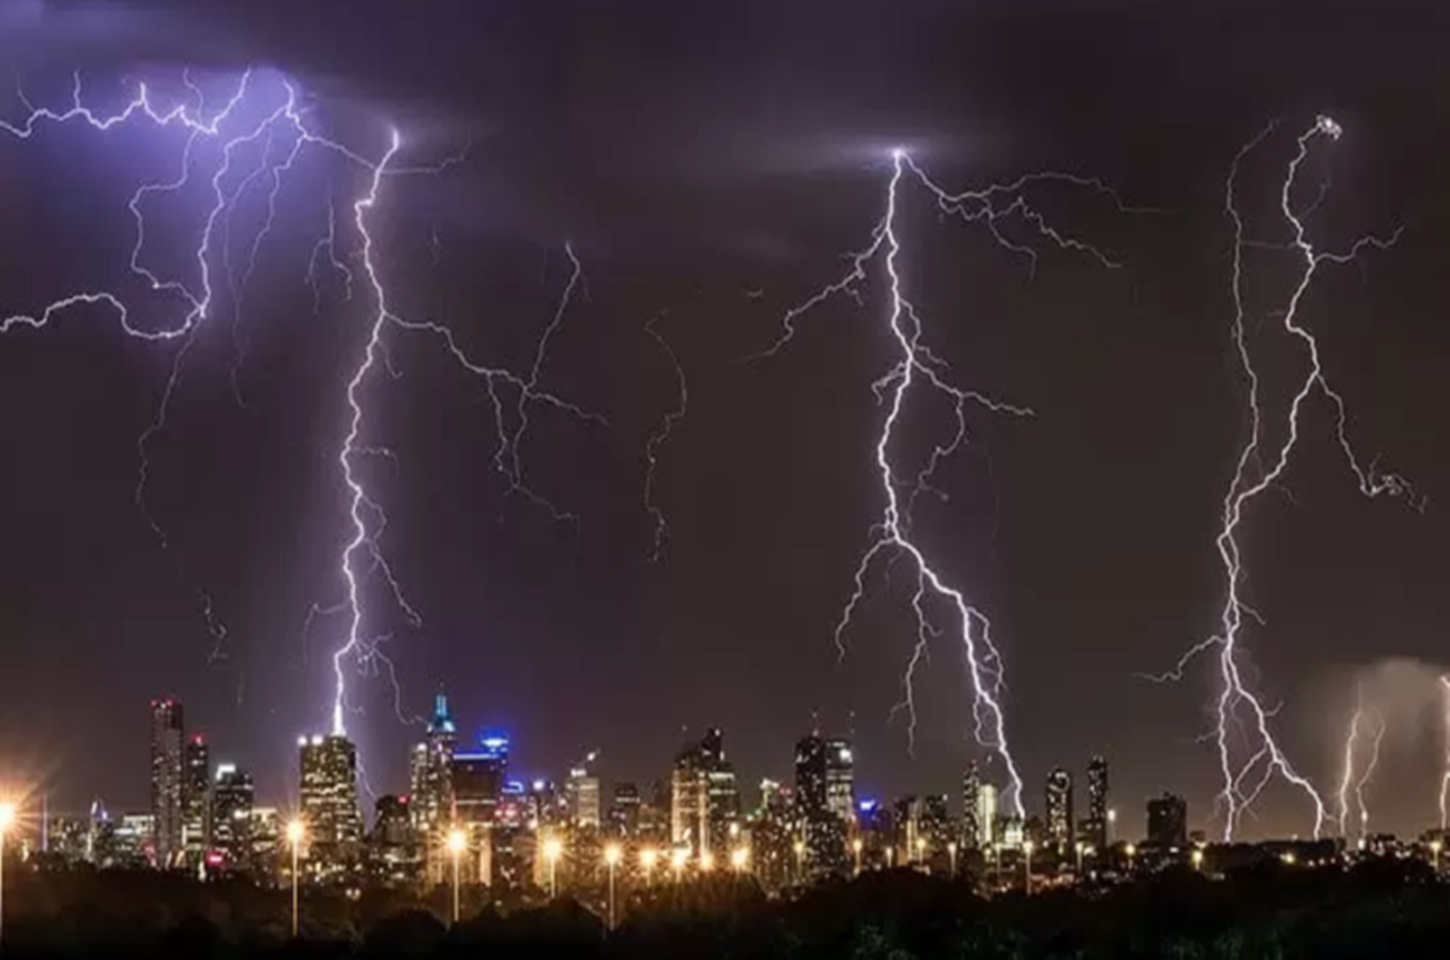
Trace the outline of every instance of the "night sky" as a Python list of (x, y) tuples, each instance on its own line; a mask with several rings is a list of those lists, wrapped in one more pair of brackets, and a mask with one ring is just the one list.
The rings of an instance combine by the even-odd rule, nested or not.
[[(1446, 744), (1436, 677), (1450, 615), (1450, 465), (1441, 442), (1449, 335), (1440, 315), (1450, 200), (1444, 184), (1447, 13), (1431, 3), (1091, 2), (348, 2), (0, 3), (0, 57), (36, 103), (64, 104), (76, 68), (96, 109), (118, 105), (141, 78), (178, 97), (183, 65), (221, 89), (249, 63), (285, 72), (315, 98), (317, 124), (375, 158), (396, 123), (408, 163), (433, 163), (468, 146), (467, 160), (439, 176), (390, 180), (374, 215), (377, 259), (397, 313), (447, 323), (479, 359), (523, 370), (569, 276), (563, 243), (571, 240), (588, 278), (551, 347), (542, 385), (610, 419), (605, 428), (537, 408), (522, 454), (532, 486), (581, 519), (557, 524), (499, 476), (490, 398), (428, 337), (389, 332), (387, 372), (367, 381), (365, 441), (397, 454), (359, 468), (390, 520), (380, 543), (423, 625), (412, 628), (377, 581), (366, 592), (371, 632), (388, 634), (405, 714), (424, 713), (439, 687), (451, 694), (463, 730), (508, 729), (521, 774), (551, 775), (598, 747), (606, 778), (660, 778), (682, 737), (718, 724), (745, 783), (789, 777), (793, 741), (813, 724), (855, 734), (863, 793), (953, 791), (970, 756), (970, 698), (959, 647), (945, 635), (918, 676), (916, 752), (891, 712), (915, 637), (909, 578), (875, 570), (840, 664), (831, 636), (882, 496), (870, 459), (883, 414), (869, 386), (892, 363), (880, 280), (806, 317), (781, 355), (749, 360), (777, 336), (783, 311), (838, 277), (881, 213), (892, 145), (904, 143), (942, 185), (961, 189), (1048, 168), (1105, 178), (1149, 214), (1123, 214), (1092, 193), (1048, 189), (1038, 196), (1051, 221), (1120, 258), (1116, 271), (1078, 254), (1045, 249), (1034, 272), (981, 229), (941, 220), (920, 191), (903, 187), (903, 264), (933, 341), (959, 381), (1038, 412), (1031, 420), (972, 415), (972, 443), (937, 474), (949, 501), (922, 500), (915, 529), (941, 570), (987, 613), (1006, 660), (1008, 732), (1036, 809), (1047, 769), (1106, 753), (1126, 831), (1139, 831), (1143, 798), (1167, 788), (1189, 797), (1192, 824), (1206, 827), (1219, 770), (1207, 744), (1214, 673), (1203, 661), (1173, 688), (1144, 681), (1216, 628), (1224, 584), (1212, 538), (1246, 421), (1244, 381), (1232, 351), (1224, 177), (1237, 149), (1277, 116), (1286, 126), (1242, 171), (1250, 234), (1287, 240), (1273, 204), (1297, 132), (1331, 113), (1346, 131), (1306, 166), (1304, 184), (1333, 183), (1311, 230), (1329, 248), (1404, 225), (1397, 248), (1323, 273), (1303, 305), (1362, 455), (1411, 478), (1429, 506), (1359, 496), (1321, 398), (1306, 407), (1298, 456), (1280, 488), (1253, 505), (1244, 537), (1254, 609), (1245, 662), (1300, 768), (1331, 794), (1357, 682), (1392, 722), (1370, 801), (1374, 825), (1406, 832), (1432, 825)], [(349, 531), (336, 455), (344, 430), (343, 386), (363, 347), (373, 305), (330, 280), (316, 312), (305, 268), (331, 196), (346, 205), (362, 185), (356, 171), (314, 156), (283, 186), (279, 222), (240, 305), (225, 293), (189, 355), (164, 428), (152, 441), (148, 501), (166, 548), (135, 504), (138, 435), (153, 417), (175, 349), (125, 338), (106, 309), (74, 309), (44, 331), (11, 330), (0, 347), (0, 781), (43, 783), (56, 808), (145, 805), (148, 700), (175, 694), (221, 758), (252, 768), (264, 797), (284, 803), (293, 789), (296, 735), (327, 729), (340, 618), (307, 618), (343, 598), (337, 558)], [(69, 291), (128, 281), (139, 315), (176, 310), (125, 278), (135, 228), (124, 204), (139, 183), (175, 172), (183, 138), (138, 124), (106, 133), (52, 125), (26, 143), (0, 135), (0, 316), (34, 310)], [(351, 680), (360, 714), (348, 722), (378, 792), (403, 789), (410, 729), (396, 720), (386, 676)], [(643, 495), (646, 441), (676, 402), (673, 368), (644, 327), (660, 313), (689, 381), (689, 411), (659, 454), (656, 494), (670, 526), (659, 563)], [(197, 202), (157, 206), (149, 260), (185, 272)], [(1302, 795), (1273, 786), (1244, 835), (1308, 831), (1313, 818)], [(1278, 304), (1291, 274), (1272, 251), (1256, 252), (1254, 297)], [(1265, 365), (1267, 402), (1281, 404), (1303, 358), (1284, 347)], [(257, 193), (236, 213), (235, 263), (266, 206)], [(229, 631), (217, 659), (197, 590)], [(1277, 321), (1265, 307), (1247, 321), (1260, 333)], [(0, 115), (17, 122), (24, 104), (3, 96)]]

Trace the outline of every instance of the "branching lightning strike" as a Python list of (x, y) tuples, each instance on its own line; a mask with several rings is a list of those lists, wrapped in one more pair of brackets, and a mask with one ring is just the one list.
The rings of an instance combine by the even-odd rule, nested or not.
[[(1306, 402), (1316, 391), (1331, 403), (1336, 439), (1364, 496), (1402, 496), (1418, 506), (1414, 491), (1403, 478), (1363, 465), (1348, 438), (1346, 404), (1325, 378), (1317, 337), (1300, 322), (1299, 307), (1321, 265), (1350, 263), (1368, 248), (1383, 250), (1393, 246), (1401, 232), (1397, 229), (1390, 237), (1363, 236), (1342, 253), (1321, 250), (1307, 238), (1306, 218), (1323, 200), (1324, 189), (1306, 210), (1296, 212), (1293, 195), (1298, 174), (1315, 139), (1338, 140), (1343, 130), (1332, 118), (1321, 116), (1297, 138), (1297, 150), (1289, 162), (1279, 190), (1279, 210), (1291, 235), (1287, 245), (1249, 240), (1236, 191), (1242, 161), (1278, 129), (1273, 122), (1242, 147), (1233, 159), (1225, 187), (1225, 210), (1234, 230), (1232, 281), (1234, 342), (1248, 385), (1250, 435), (1238, 456), (1235, 471), (1223, 502), (1222, 526), (1215, 542), (1225, 574), (1226, 594), (1221, 613), (1221, 632), (1191, 648), (1161, 680), (1179, 679), (1191, 659), (1216, 647), (1221, 683), (1213, 735), (1219, 754), (1223, 786), (1217, 798), (1224, 810), (1224, 840), (1231, 840), (1241, 818), (1276, 774), (1305, 794), (1314, 809), (1314, 836), (1319, 836), (1328, 818), (1324, 801), (1312, 783), (1294, 768), (1271, 730), (1272, 711), (1265, 707), (1243, 678), (1239, 642), (1245, 615), (1262, 622), (1239, 595), (1246, 578), (1238, 536), (1247, 506), (1261, 494), (1281, 483), (1300, 435), (1300, 414)], [(1260, 379), (1250, 346), (1244, 290), (1245, 251), (1251, 248), (1287, 251), (1297, 259), (1299, 274), (1282, 312), (1282, 329), (1303, 346), (1308, 363), (1284, 418), (1285, 438), (1276, 448), (1269, 448), (1264, 435), (1265, 414), (1260, 402)], [(1249, 756), (1236, 761), (1232, 747), (1236, 731), (1249, 738)]]
[[(76, 75), (70, 104), (64, 111), (34, 106), (21, 90), (16, 95), (29, 114), (19, 123), (0, 121), (0, 132), (29, 141), (46, 124), (83, 123), (102, 133), (133, 121), (187, 131), (179, 172), (173, 179), (140, 185), (127, 203), (137, 231), (128, 266), (154, 293), (181, 300), (181, 319), (158, 325), (139, 325), (121, 292), (93, 289), (69, 294), (36, 311), (0, 317), (0, 335), (22, 328), (42, 329), (68, 311), (102, 305), (114, 312), (125, 335), (146, 341), (178, 344), (154, 417), (139, 437), (136, 502), (162, 544), (169, 545), (164, 530), (153, 520), (144, 498), (151, 467), (147, 443), (166, 427), (167, 415), (190, 347), (215, 308), (214, 273), (225, 269), (231, 301), (236, 359), (231, 371), (232, 388), (240, 400), (237, 376), (246, 348), (240, 332), (244, 293), (257, 267), (259, 251), (275, 225), (284, 179), (307, 147), (330, 153), (366, 174), (367, 190), (353, 202), (353, 224), (361, 249), (348, 252), (330, 192), (327, 230), (315, 241), (302, 276), (312, 289), (315, 313), (324, 298), (319, 262), (342, 279), (348, 300), (360, 270), (374, 305), (363, 355), (346, 382), (345, 396), (349, 414), (337, 461), (347, 494), (350, 535), (340, 555), (340, 575), (347, 588), (343, 602), (330, 607), (315, 606), (307, 618), (347, 612), (347, 634), (332, 656), (336, 684), (331, 713), (334, 732), (345, 732), (348, 662), (391, 678), (399, 716), (401, 703), (392, 663), (379, 649), (389, 636), (366, 631), (363, 587), (370, 576), (381, 576), (410, 624), (421, 624), (378, 546), (388, 520), (356, 469), (358, 457), (393, 456), (388, 448), (362, 444), (366, 412), (361, 391), (375, 366), (388, 364), (384, 336), (387, 327), (428, 333), (441, 341), (450, 357), (469, 373), (484, 380), (493, 405), (499, 446), (496, 461), (515, 490), (561, 514), (524, 484), (520, 446), (532, 404), (548, 405), (586, 421), (604, 423), (604, 418), (539, 387), (549, 343), (583, 274), (571, 246), (567, 251), (574, 270), (557, 313), (539, 341), (528, 377), (474, 362), (458, 344), (451, 329), (439, 322), (409, 320), (392, 311), (379, 270), (368, 219), (380, 201), (386, 177), (437, 173), (462, 160), (461, 154), (432, 167), (399, 167), (394, 162), (403, 144), (395, 128), (383, 157), (376, 161), (309, 128), (295, 85), (285, 79), (265, 84), (254, 69), (245, 71), (222, 108), (207, 118), (203, 93), (187, 73), (182, 77), (194, 101), (161, 109), (145, 83), (119, 111), (102, 117), (83, 104), (80, 76)], [(197, 281), (161, 275), (143, 262), (147, 240), (145, 202), (154, 194), (176, 193), (189, 185), (199, 141), (217, 143), (221, 154), (211, 178), (211, 200), (195, 250)], [(244, 270), (239, 280), (232, 256), (231, 220), (237, 205), (253, 184), (268, 181), (264, 222), (247, 244)], [(212, 656), (218, 656), (226, 628), (213, 615), (210, 594), (197, 592), (217, 645)], [(235, 183), (234, 157), (261, 141), (256, 165)], [(246, 119), (254, 97), (272, 103), (255, 123)], [(505, 399), (513, 399), (514, 423), (505, 414)], [(348, 266), (355, 256), (361, 267)]]
[[(1362, 690), (1357, 694), (1356, 702), (1344, 743), (1341, 780), (1338, 792), (1338, 808), (1337, 823), (1340, 836), (1348, 840), (1350, 833), (1351, 807), (1356, 807), (1358, 814), (1359, 837), (1362, 842), (1366, 835), (1370, 816), (1364, 794), (1378, 765), (1381, 745), (1387, 729), (1387, 722), (1378, 711), (1368, 711), (1362, 701)], [(1374, 718), (1374, 729), (1369, 760), (1357, 778), (1355, 777), (1356, 759), (1366, 715), (1371, 713)], [(1354, 796), (1353, 804), (1349, 799), (1352, 787)]]
[[(979, 745), (1001, 758), (1010, 784), (1002, 793), (1005, 810), (1022, 813), (1022, 781), (1008, 741), (1003, 701), (1004, 661), (991, 639), (989, 619), (938, 571), (912, 535), (910, 510), (918, 494), (929, 491), (934, 469), (968, 440), (967, 407), (1020, 416), (1032, 416), (1030, 409), (1005, 403), (974, 390), (956, 386), (946, 379), (947, 364), (928, 347), (920, 314), (906, 295), (899, 265), (902, 253), (897, 216), (901, 183), (909, 176), (925, 188), (942, 215), (984, 224), (999, 246), (1028, 258), (1030, 269), (1036, 271), (1037, 249), (1003, 233), (1006, 222), (1015, 220), (1051, 246), (1088, 255), (1109, 268), (1119, 265), (1100, 250), (1054, 228), (1029, 201), (1028, 189), (1041, 183), (1056, 182), (1091, 188), (1111, 197), (1119, 210), (1128, 211), (1112, 190), (1097, 180), (1056, 173), (1035, 174), (977, 190), (953, 194), (933, 182), (904, 148), (891, 152), (891, 174), (886, 188), (884, 213), (873, 229), (870, 245), (849, 257), (850, 268), (846, 274), (785, 313), (780, 337), (760, 356), (774, 356), (794, 338), (798, 318), (840, 294), (857, 299), (872, 262), (881, 261), (890, 293), (886, 324), (900, 352), (895, 362), (871, 387), (887, 412), (873, 452), (884, 495), (884, 509), (855, 571), (853, 591), (833, 632), (839, 653), (845, 655), (844, 637), (865, 594), (868, 576), (877, 557), (908, 558), (915, 568), (918, 584), (911, 603), (917, 626), (917, 640), (903, 678), (904, 699), (899, 708), (908, 714), (908, 737), (914, 737), (916, 722), (914, 675), (927, 653), (929, 639), (941, 634), (930, 618), (928, 599), (949, 605), (966, 658), (973, 697), (974, 735)], [(948, 403), (956, 420), (954, 434), (946, 444), (938, 444), (913, 482), (905, 482), (892, 456), (892, 448), (909, 399), (917, 386)]]
[(664, 415), (655, 431), (648, 438), (645, 449), (646, 471), (643, 497), (644, 505), (654, 522), (652, 561), (657, 563), (661, 560), (669, 531), (666, 515), (655, 499), (655, 486), (660, 448), (669, 441), (675, 428), (688, 414), (689, 391), (684, 369), (676, 352), (658, 328), (658, 324), (669, 314), (665, 311), (653, 317), (645, 327), (645, 332), (653, 339), (670, 362), (677, 385), (677, 405)]

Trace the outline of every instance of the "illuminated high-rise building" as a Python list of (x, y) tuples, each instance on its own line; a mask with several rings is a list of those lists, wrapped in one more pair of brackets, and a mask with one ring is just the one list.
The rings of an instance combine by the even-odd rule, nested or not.
[(918, 841), (924, 841), (923, 850), (928, 861), (939, 861), (944, 865), (948, 858), (947, 851), (948, 845), (953, 839), (952, 823), (950, 814), (949, 797), (945, 794), (932, 794), (924, 797), (922, 802), (918, 836)]
[(187, 739), (184, 749), (184, 772), (182, 798), (183, 815), (182, 820), (184, 857), (187, 867), (193, 870), (200, 865), (211, 846), (211, 792), (212, 784), (210, 752), (204, 735), (197, 733)]
[(982, 841), (980, 812), (981, 782), (978, 764), (971, 760), (963, 776), (963, 805), (961, 839), (962, 846), (968, 850), (982, 848)]
[(626, 838), (634, 838), (640, 835), (641, 807), (642, 800), (637, 783), (620, 781), (613, 784), (608, 820), (610, 829), (613, 835)]
[(497, 809), (507, 778), (510, 744), (509, 738), (503, 734), (487, 733), (480, 737), (478, 750), (468, 752), (457, 752), (452, 755), (450, 779), (453, 802), (449, 825), (486, 828), (495, 822)]
[(410, 813), (414, 820), (414, 825), (421, 835), (428, 835), (451, 818), (453, 801), (451, 780), (452, 762), (456, 744), (456, 729), (450, 713), (446, 696), (440, 693), (436, 696), (434, 713), (427, 726), (424, 740), (413, 748), (410, 766)]
[(593, 769), (598, 754), (592, 751), (583, 762), (571, 768), (565, 786), (565, 794), (569, 809), (569, 818), (573, 826), (585, 828), (598, 829), (601, 824), (601, 788), (599, 778)]
[(335, 877), (355, 867), (360, 858), (363, 835), (362, 818), (358, 797), (356, 747), (345, 736), (337, 734), (302, 739), (299, 743), (300, 777), (300, 812), (307, 831), (307, 846), (310, 872), (321, 878)]
[(222, 763), (217, 766), (211, 797), (212, 848), (221, 855), (222, 864), (231, 869), (246, 869), (251, 866), (252, 824), (255, 795), (253, 781), (249, 774), (232, 764)]
[(847, 830), (855, 821), (853, 754), (850, 741), (842, 738), (825, 738), (813, 732), (797, 742), (795, 753), (795, 794), (805, 843), (812, 863), (818, 871), (840, 868), (845, 856)]
[(677, 755), (671, 779), (671, 842), (677, 846), (687, 846), (695, 850), (723, 850), (728, 843), (730, 826), (739, 820), (739, 795), (733, 766), (725, 759), (722, 731), (712, 727), (698, 743), (687, 743)]
[(1045, 794), (1046, 835), (1044, 839), (1061, 853), (1065, 852), (1072, 846), (1074, 833), (1073, 796), (1072, 776), (1068, 770), (1059, 767), (1050, 772), (1047, 779)]
[(1000, 843), (1002, 839), (1000, 834), (998, 818), (1000, 810), (999, 791), (995, 784), (984, 782), (979, 784), (977, 810), (978, 838), (978, 847), (983, 850), (989, 850), (996, 843)]
[(184, 731), (182, 705), (171, 699), (151, 702), (150, 787), (150, 811), (152, 834), (147, 840), (150, 863), (163, 868), (169, 868), (178, 862), (183, 851), (183, 803), (185, 774), (183, 753)]
[(1108, 764), (1104, 757), (1098, 755), (1091, 758), (1087, 768), (1087, 791), (1088, 809), (1085, 824), (1084, 841), (1100, 850), (1107, 849), (1109, 842), (1109, 771)]

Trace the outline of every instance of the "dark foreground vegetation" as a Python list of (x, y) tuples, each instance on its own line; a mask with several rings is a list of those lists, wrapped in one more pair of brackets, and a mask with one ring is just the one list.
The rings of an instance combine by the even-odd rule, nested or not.
[(596, 913), (571, 900), (532, 906), (524, 901), (484, 906), (465, 903), (466, 920), (451, 930), (438, 919), (450, 903), (447, 889), (424, 901), (379, 892), (353, 900), (313, 895), (304, 901), (303, 938), (291, 942), (288, 894), (231, 884), (195, 884), (155, 875), (67, 873), (16, 877), (7, 894), (4, 960), (32, 957), (275, 957), (685, 958), (877, 960), (1031, 958), (1439, 958), (1450, 956), (1450, 884), (1436, 882), (1423, 863), (1379, 860), (1343, 870), (1263, 866), (1214, 880), (1185, 869), (1110, 887), (980, 899), (966, 886), (901, 870), (818, 886), (793, 898), (768, 899), (750, 883), (722, 877), (713, 883), (658, 890), (652, 899), (631, 901), (617, 931), (610, 933)]

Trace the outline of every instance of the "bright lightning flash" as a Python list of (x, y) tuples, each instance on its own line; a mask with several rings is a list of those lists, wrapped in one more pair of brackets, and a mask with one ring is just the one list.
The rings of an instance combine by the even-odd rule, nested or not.
[[(370, 576), (381, 576), (409, 623), (420, 624), (378, 546), (387, 521), (381, 507), (369, 494), (357, 467), (359, 458), (393, 455), (387, 448), (363, 445), (365, 414), (363, 387), (376, 366), (386, 365), (384, 336), (387, 328), (425, 332), (440, 340), (449, 356), (467, 373), (484, 381), (493, 405), (498, 443), (497, 463), (514, 490), (547, 507), (555, 517), (566, 516), (525, 485), (520, 447), (533, 404), (553, 407), (583, 420), (602, 423), (604, 419), (539, 387), (550, 340), (557, 332), (582, 271), (571, 246), (566, 250), (574, 271), (555, 316), (540, 338), (529, 374), (523, 377), (470, 359), (444, 324), (404, 319), (390, 308), (369, 223), (387, 177), (438, 173), (463, 159), (459, 156), (429, 167), (404, 167), (394, 164), (403, 142), (394, 128), (382, 158), (376, 161), (310, 128), (295, 86), (286, 79), (271, 80), (252, 70), (244, 72), (222, 108), (207, 118), (202, 90), (184, 74), (193, 101), (161, 109), (145, 83), (119, 111), (104, 117), (83, 105), (80, 77), (75, 78), (70, 105), (64, 111), (35, 106), (18, 91), (28, 115), (18, 123), (0, 121), (0, 131), (25, 142), (48, 124), (82, 123), (101, 134), (132, 121), (186, 132), (179, 171), (172, 179), (140, 185), (127, 204), (137, 229), (128, 268), (156, 295), (179, 302), (179, 319), (142, 324), (121, 292), (102, 289), (71, 293), (33, 312), (0, 317), (0, 335), (18, 329), (43, 329), (67, 312), (101, 305), (114, 313), (127, 337), (178, 345), (154, 418), (138, 438), (139, 462), (136, 501), (164, 547), (167, 537), (146, 508), (145, 492), (151, 466), (146, 444), (166, 426), (168, 409), (196, 334), (215, 311), (214, 274), (223, 269), (228, 277), (238, 366), (243, 346), (239, 333), (242, 294), (257, 266), (259, 250), (274, 227), (284, 180), (306, 148), (323, 151), (365, 174), (367, 189), (352, 203), (355, 240), (341, 235), (336, 209), (329, 198), (327, 230), (313, 244), (303, 275), (313, 291), (315, 313), (323, 299), (318, 260), (344, 279), (347, 300), (358, 275), (348, 262), (356, 257), (372, 298), (373, 312), (362, 357), (345, 384), (349, 415), (337, 460), (346, 490), (351, 534), (341, 553), (340, 574), (346, 586), (345, 601), (331, 608), (314, 607), (310, 615), (347, 612), (347, 634), (333, 656), (336, 689), (331, 712), (333, 731), (343, 734), (347, 700), (346, 666), (351, 659), (364, 671), (386, 670), (393, 683), (396, 707), (399, 694), (391, 663), (378, 649), (386, 638), (365, 630), (364, 585)], [(143, 209), (153, 195), (178, 193), (188, 186), (203, 140), (220, 148), (210, 180), (211, 198), (194, 251), (196, 279), (164, 275), (145, 263), (148, 221)], [(265, 219), (246, 248), (245, 268), (238, 282), (231, 254), (231, 216), (252, 183), (268, 181)], [(198, 590), (208, 622), (219, 648), (226, 630), (212, 615), (210, 596)], [(254, 165), (244, 176), (234, 160), (260, 143)], [(347, 251), (347, 243), (360, 241), (360, 250)], [(513, 418), (507, 417), (505, 401), (512, 401)], [(237, 390), (236, 366), (232, 368), (232, 387)]]
[[(870, 245), (849, 257), (849, 272), (785, 313), (782, 334), (762, 356), (775, 355), (795, 336), (795, 320), (838, 294), (857, 298), (873, 261), (881, 261), (890, 294), (886, 322), (899, 353), (894, 363), (871, 387), (887, 412), (873, 452), (885, 506), (854, 574), (854, 588), (834, 631), (839, 653), (845, 655), (844, 636), (865, 593), (868, 575), (877, 558), (908, 559), (915, 569), (918, 584), (911, 604), (917, 625), (917, 641), (903, 679), (904, 699), (901, 707), (909, 717), (908, 736), (913, 739), (916, 725), (914, 672), (926, 654), (929, 639), (941, 633), (931, 622), (927, 601), (942, 602), (952, 612), (953, 631), (964, 649), (973, 695), (974, 734), (978, 744), (1002, 759), (1009, 782), (1002, 796), (1006, 810), (1022, 815), (1022, 781), (1008, 741), (1003, 703), (1004, 662), (990, 637), (990, 620), (944, 577), (912, 536), (911, 509), (917, 495), (928, 490), (935, 468), (967, 442), (967, 408), (981, 407), (990, 412), (1030, 417), (1029, 409), (1000, 402), (974, 390), (959, 387), (946, 380), (947, 364), (926, 344), (922, 319), (907, 295), (899, 266), (904, 252), (898, 231), (898, 203), (902, 182), (909, 177), (924, 187), (942, 215), (983, 224), (1002, 247), (1026, 257), (1035, 269), (1037, 252), (1002, 232), (1012, 219), (1057, 248), (1085, 253), (1111, 268), (1118, 265), (1098, 250), (1058, 231), (1028, 202), (1029, 187), (1051, 180), (1090, 188), (1110, 196), (1125, 211), (1114, 193), (1098, 181), (1056, 173), (1037, 174), (978, 190), (952, 194), (933, 182), (903, 147), (891, 151), (891, 174), (886, 188), (884, 213), (874, 228)], [(913, 482), (905, 482), (893, 456), (893, 443), (910, 401), (919, 393), (944, 400), (953, 412), (956, 427), (948, 441), (937, 445)]]
[[(1218, 748), (1223, 786), (1217, 798), (1225, 812), (1223, 838), (1230, 841), (1242, 817), (1276, 774), (1303, 792), (1314, 808), (1314, 836), (1321, 834), (1327, 819), (1325, 803), (1312, 783), (1295, 769), (1271, 730), (1272, 710), (1266, 708), (1244, 679), (1239, 648), (1244, 616), (1256, 616), (1240, 596), (1246, 577), (1238, 537), (1247, 507), (1263, 493), (1281, 482), (1299, 439), (1302, 408), (1316, 392), (1330, 403), (1336, 439), (1363, 494), (1368, 497), (1403, 495), (1414, 504), (1414, 493), (1404, 479), (1364, 466), (1348, 439), (1345, 402), (1324, 377), (1318, 338), (1301, 323), (1299, 312), (1302, 301), (1321, 265), (1350, 263), (1368, 248), (1387, 249), (1399, 238), (1398, 230), (1387, 239), (1367, 235), (1354, 242), (1346, 252), (1321, 251), (1307, 238), (1305, 221), (1311, 209), (1297, 212), (1292, 198), (1299, 171), (1316, 139), (1338, 140), (1343, 130), (1332, 118), (1322, 116), (1297, 138), (1297, 150), (1289, 163), (1279, 191), (1279, 210), (1291, 236), (1287, 244), (1276, 245), (1248, 240), (1235, 191), (1242, 161), (1278, 128), (1273, 122), (1240, 149), (1230, 168), (1225, 190), (1225, 211), (1234, 228), (1232, 283), (1235, 346), (1247, 380), (1251, 429), (1223, 502), (1222, 525), (1215, 542), (1225, 574), (1226, 594), (1221, 614), (1221, 632), (1190, 649), (1164, 679), (1180, 679), (1190, 659), (1216, 647), (1221, 683), (1213, 735)], [(1251, 247), (1278, 249), (1293, 255), (1298, 264), (1298, 277), (1282, 310), (1282, 329), (1301, 344), (1309, 362), (1285, 415), (1285, 438), (1273, 449), (1264, 438), (1265, 413), (1260, 404), (1260, 378), (1250, 349), (1244, 288), (1245, 251)], [(1232, 748), (1237, 734), (1249, 739), (1248, 758), (1236, 759)]]
[(1352, 786), (1354, 795), (1353, 805), (1358, 808), (1359, 838), (1364, 839), (1368, 829), (1369, 813), (1365, 798), (1365, 792), (1378, 765), (1381, 745), (1387, 729), (1387, 724), (1383, 716), (1373, 711), (1375, 732), (1371, 741), (1370, 759), (1357, 779), (1354, 775), (1356, 755), (1367, 712), (1362, 702), (1362, 697), (1357, 695), (1356, 702), (1344, 743), (1342, 773), (1338, 794), (1338, 813), (1337, 820), (1340, 836), (1347, 840), (1349, 836), (1351, 808), (1350, 792)]

